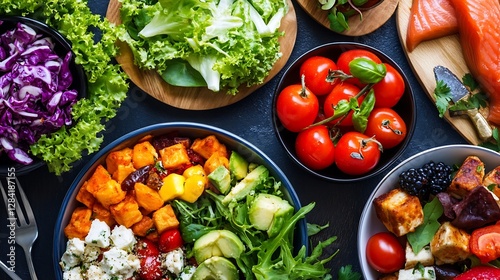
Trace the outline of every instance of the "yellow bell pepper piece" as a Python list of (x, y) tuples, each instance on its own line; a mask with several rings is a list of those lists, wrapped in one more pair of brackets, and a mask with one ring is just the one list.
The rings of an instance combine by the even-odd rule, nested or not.
[(185, 177), (179, 174), (173, 173), (172, 173), (163, 178), (163, 184), (159, 191), (160, 196), (165, 202), (174, 199), (178, 197), (184, 193), (185, 186), (185, 181), (186, 181)]
[(201, 195), (205, 189), (206, 184), (207, 180), (204, 176), (196, 174), (190, 177), (186, 178), (184, 187), (184, 191), (183, 194), (179, 195), (178, 198), (190, 203), (192, 203), (196, 201)]
[(199, 165), (195, 165), (188, 168), (183, 172), (183, 176), (186, 178), (188, 178), (194, 175), (199, 175), (203, 176), (204, 179), (205, 177), (206, 182), (208, 182), (207, 175), (204, 170), (203, 166)]

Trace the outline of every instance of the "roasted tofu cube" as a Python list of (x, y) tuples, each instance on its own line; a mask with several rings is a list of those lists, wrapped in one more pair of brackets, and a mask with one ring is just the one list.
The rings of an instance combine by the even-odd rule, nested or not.
[(95, 194), (99, 189), (101, 185), (107, 182), (112, 179), (110, 174), (102, 165), (98, 165), (95, 170), (91, 177), (87, 180), (86, 184), (86, 188), (88, 192), (95, 196)]
[(159, 234), (163, 233), (166, 230), (176, 228), (179, 226), (179, 222), (171, 205), (169, 204), (168, 204), (154, 212), (152, 217), (156, 228)]
[(148, 216), (143, 216), (143, 218), (138, 222), (134, 224), (131, 228), (135, 235), (143, 237), (147, 236), (150, 233), (155, 229), (153, 220)]
[(129, 228), (134, 224), (138, 222), (142, 219), (143, 215), (139, 209), (139, 205), (132, 194), (128, 194), (122, 201), (114, 205), (110, 206), (110, 211), (117, 223), (126, 227)]
[(159, 151), (161, 158), (164, 169), (174, 169), (191, 163), (185, 146), (179, 143), (162, 149)]
[(83, 184), (78, 191), (78, 192), (76, 196), (76, 200), (80, 202), (86, 206), (87, 208), (92, 209), (93, 206), (96, 200), (94, 196), (87, 190), (87, 181), (83, 183)]
[(489, 189), (498, 197), (500, 197), (500, 166), (498, 166), (486, 174), (484, 178), (483, 179), (483, 185)]
[(134, 168), (138, 169), (145, 166), (155, 164), (156, 160), (158, 157), (158, 155), (155, 149), (151, 143), (147, 141), (134, 145), (133, 150), (132, 161)]
[(93, 218), (105, 222), (111, 229), (115, 224), (116, 226), (116, 222), (109, 209), (107, 209), (101, 204), (97, 202), (93, 205), (92, 210), (93, 214)]
[(405, 251), (405, 269), (410, 269), (415, 267), (419, 263), (423, 265), (424, 266), (432, 266), (434, 263), (434, 258), (432, 254), (429, 246), (427, 246), (423, 248), (416, 254), (414, 252), (410, 244), (407, 241)]
[(109, 206), (120, 202), (125, 198), (127, 192), (122, 189), (120, 183), (112, 179), (100, 185), (100, 187), (94, 194), (95, 198), (106, 208), (109, 208)]
[(436, 272), (433, 266), (427, 266), (425, 267), (420, 268), (422, 269), (405, 269), (399, 270), (398, 275), (398, 280), (433, 280), (437, 279), (436, 276)]
[(78, 238), (84, 240), (90, 230), (91, 224), (92, 210), (86, 207), (77, 207), (73, 212), (70, 220), (68, 224), (64, 229), (65, 236), (69, 239), (74, 238)]
[(435, 259), (436, 264), (438, 265), (455, 263), (466, 259), (470, 256), (469, 243), (470, 235), (465, 231), (455, 227), (449, 222), (443, 222), (431, 241), (430, 244), (431, 251)]
[(162, 207), (165, 201), (159, 195), (158, 191), (152, 189), (146, 185), (141, 183), (135, 183), (134, 187), (136, 200), (140, 207), (144, 208), (146, 211), (151, 212), (158, 209)]
[(132, 158), (133, 150), (130, 148), (124, 148), (124, 149), (116, 151), (110, 152), (106, 158), (106, 166), (109, 173), (112, 174), (116, 171), (119, 165), (127, 166), (128, 165), (132, 165)]
[(204, 170), (206, 174), (210, 174), (213, 171), (218, 167), (222, 165), (223, 166), (229, 169), (229, 162), (228, 158), (224, 155), (218, 152), (214, 152), (206, 161), (204, 165)]
[(131, 173), (135, 171), (136, 170), (131, 164), (129, 165), (118, 165), (117, 169), (112, 174), (112, 178), (121, 184), (127, 177)]
[(389, 231), (393, 233), (397, 236), (401, 236), (414, 231), (416, 227), (423, 223), (423, 210), (419, 200), (416, 196), (409, 195), (401, 189), (397, 188), (387, 193), (380, 196), (374, 199), (374, 205), (377, 217), (379, 218)]
[(462, 164), (452, 181), (447, 191), (455, 197), (462, 198), (473, 189), (478, 186), (483, 184), (483, 179), (485, 174), (485, 170), (484, 163), (476, 156), (468, 156)]
[(228, 157), (228, 155), (226, 147), (224, 144), (220, 143), (218, 139), (213, 135), (210, 135), (202, 139), (199, 138), (194, 140), (193, 144), (191, 145), (191, 149), (200, 155), (205, 159), (209, 159), (215, 152), (219, 152), (222, 156)]

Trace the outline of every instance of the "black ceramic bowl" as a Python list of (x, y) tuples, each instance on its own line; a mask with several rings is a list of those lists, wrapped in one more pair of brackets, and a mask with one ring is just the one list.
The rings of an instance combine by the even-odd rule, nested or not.
[[(64, 229), (70, 220), (72, 212), (79, 204), (75, 198), (80, 188), (85, 181), (91, 177), (98, 164), (105, 164), (106, 157), (110, 152), (128, 147), (132, 147), (138, 140), (148, 136), (155, 136), (175, 133), (180, 136), (194, 138), (201, 138), (211, 135), (215, 135), (220, 142), (226, 145), (228, 149), (233, 150), (237, 152), (250, 162), (254, 162), (266, 166), (271, 174), (276, 180), (281, 181), (281, 189), (284, 194), (285, 199), (294, 207), (296, 211), (301, 208), (299, 199), (292, 185), (286, 176), (274, 162), (254, 145), (228, 131), (215, 127), (203, 124), (186, 122), (175, 122), (171, 123), (164, 123), (148, 126), (131, 132), (117, 139), (98, 152), (81, 170), (69, 188), (63, 201), (57, 218), (54, 233), (53, 262), (57, 279), (62, 279), (62, 272), (59, 264), (61, 257), (66, 249), (67, 239), (64, 234)], [(307, 225), (305, 219), (301, 219), (296, 225), (294, 236), (294, 248), (298, 249), (305, 245), (307, 252), (308, 244)]]
[[(323, 179), (334, 182), (345, 183), (363, 180), (379, 174), (395, 162), (405, 149), (410, 141), (414, 132), (416, 120), (416, 106), (413, 93), (407, 78), (399, 66), (389, 57), (380, 51), (370, 46), (358, 43), (350, 43), (336, 42), (319, 46), (303, 54), (287, 68), (279, 81), (273, 97), (272, 108), (272, 115), (274, 130), (280, 142), (285, 149), (290, 158), (301, 167), (308, 172)], [(341, 172), (334, 164), (327, 168), (322, 170), (313, 170), (306, 166), (297, 158), (295, 150), (295, 141), (297, 133), (291, 132), (284, 128), (279, 119), (276, 112), (276, 103), (279, 93), (288, 85), (300, 83), (300, 77), (299, 73), (301, 64), (309, 58), (315, 56), (323, 56), (335, 60), (336, 62), (341, 53), (353, 49), (362, 49), (370, 51), (378, 56), (382, 61), (392, 66), (400, 72), (405, 82), (405, 92), (399, 101), (393, 108), (402, 118), (405, 122), (407, 127), (407, 135), (403, 142), (393, 148), (384, 150), (382, 154), (379, 162), (375, 168), (369, 172), (359, 176), (354, 176)]]
[[(19, 16), (0, 16), (0, 20), (3, 24), (0, 24), (0, 35), (15, 28), (18, 22), (20, 22), (34, 29), (38, 34), (42, 34), (53, 39), (54, 45), (54, 51), (61, 57), (63, 57), (72, 50), (70, 42), (56, 30), (41, 22), (30, 18)], [(45, 163), (40, 159), (35, 158), (31, 164), (27, 165), (16, 163), (10, 159), (3, 153), (0, 157), (0, 176), (6, 176), (23, 175), (44, 165)], [(85, 97), (87, 93), (87, 81), (85, 73), (82, 66), (75, 63), (75, 56), (74, 53), (70, 63), (70, 70), (74, 79), (69, 89), (75, 89), (78, 93), (78, 98)]]

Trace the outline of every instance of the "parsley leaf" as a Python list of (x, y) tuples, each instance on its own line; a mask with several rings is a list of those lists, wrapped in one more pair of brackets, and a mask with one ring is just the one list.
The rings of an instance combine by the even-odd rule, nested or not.
[(452, 99), (451, 98), (451, 90), (449, 86), (441, 80), (437, 81), (437, 82), (435, 90), (434, 89), (435, 104), (437, 108), (439, 113), (439, 117), (442, 118), (448, 109), (449, 103)]
[(353, 271), (352, 272), (352, 267), (351, 265), (347, 265), (340, 268), (338, 272), (338, 279), (341, 280), (357, 280), (361, 279), (361, 277), (360, 273)]

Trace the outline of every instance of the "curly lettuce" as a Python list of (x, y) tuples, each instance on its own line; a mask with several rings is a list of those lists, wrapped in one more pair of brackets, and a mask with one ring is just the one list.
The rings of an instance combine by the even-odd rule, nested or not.
[[(4, 0), (0, 8), (0, 13), (8, 15), (21, 15), (37, 19), (56, 29), (66, 37), (72, 44), (72, 49), (76, 56), (75, 62), (83, 66), (88, 80), (88, 90), (87, 97), (79, 100), (72, 109), (72, 114), (75, 124), (70, 127), (64, 127), (54, 133), (42, 136), (35, 144), (30, 147), (33, 155), (42, 159), (47, 164), (49, 171), (59, 175), (70, 170), (73, 164), (86, 154), (90, 154), (98, 151), (103, 140), (102, 132), (105, 128), (105, 122), (114, 117), (118, 108), (126, 97), (128, 89), (127, 76), (117, 64), (111, 62), (118, 50), (115, 45), (118, 36), (114, 26), (97, 14), (93, 14), (89, 8), (86, 1), (62, 0)], [(94, 39), (99, 36), (99, 40)]]

